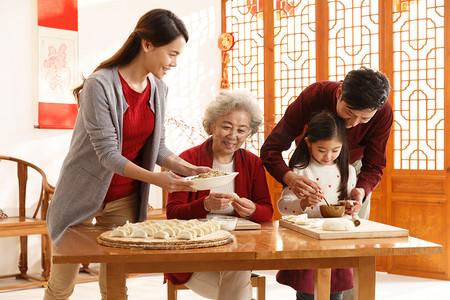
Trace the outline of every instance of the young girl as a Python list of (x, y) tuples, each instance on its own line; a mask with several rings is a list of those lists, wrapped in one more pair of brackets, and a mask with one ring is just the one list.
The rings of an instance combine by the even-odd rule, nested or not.
[[(287, 215), (307, 213), (309, 217), (321, 217), (319, 206), (327, 203), (323, 200), (324, 196), (330, 204), (335, 204), (339, 200), (345, 200), (356, 183), (356, 171), (349, 163), (349, 155), (346, 143), (344, 120), (331, 113), (323, 111), (319, 113), (311, 119), (305, 134), (297, 146), (289, 162), (289, 167), (297, 174), (314, 181), (319, 187), (321, 192), (301, 200), (297, 198), (289, 187), (285, 187), (278, 202), (278, 208), (282, 215)], [(277, 275), (277, 281), (282, 284), (289, 285), (297, 291), (297, 300), (305, 300), (314, 299), (314, 270), (280, 270)], [(343, 291), (353, 288), (353, 273), (351, 268), (347, 269), (332, 269), (331, 276), (331, 300), (341, 300)]]

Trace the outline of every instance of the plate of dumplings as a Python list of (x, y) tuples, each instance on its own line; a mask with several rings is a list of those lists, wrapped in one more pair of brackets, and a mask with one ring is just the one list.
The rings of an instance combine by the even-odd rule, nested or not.
[(171, 219), (169, 220), (148, 220), (143, 222), (133, 223), (128, 222), (124, 225), (103, 233), (97, 238), (98, 243), (105, 246), (120, 248), (160, 249), (191, 249), (217, 246), (227, 244), (233, 241), (233, 235), (227, 231), (220, 229), (220, 224), (215, 220), (207, 220), (201, 221), (196, 219), (186, 220)]

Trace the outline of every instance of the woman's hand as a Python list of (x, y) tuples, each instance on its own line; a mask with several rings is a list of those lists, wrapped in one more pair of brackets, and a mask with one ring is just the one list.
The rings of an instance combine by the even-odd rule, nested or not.
[(210, 193), (204, 200), (204, 205), (205, 209), (209, 211), (214, 210), (218, 210), (225, 209), (234, 198), (233, 194), (225, 193)]
[(196, 166), (182, 159), (176, 155), (169, 155), (162, 163), (162, 167), (163, 167), (176, 173), (179, 174), (186, 176), (192, 176), (208, 172), (212, 170), (210, 167), (202, 166)]
[(251, 216), (255, 213), (256, 209), (256, 206), (254, 202), (246, 198), (234, 197), (232, 202), (231, 203), (231, 204), (240, 217), (247, 218)]
[(290, 187), (293, 192), (298, 198), (302, 200), (314, 195), (318, 195), (320, 191), (320, 188), (317, 183), (303, 176), (297, 174), (292, 171), (288, 171), (283, 177), (283, 182)]
[(196, 190), (192, 188), (193, 182), (184, 179), (184, 178), (177, 175), (171, 172), (161, 172), (157, 173), (154, 173), (154, 179), (153, 183), (158, 186), (170, 193), (172, 192), (185, 191), (195, 192)]
[(193, 174), (192, 175), (192, 176), (197, 175), (204, 173), (205, 173), (209, 172), (213, 170), (212, 168), (204, 166), (196, 166), (196, 167), (192, 169)]

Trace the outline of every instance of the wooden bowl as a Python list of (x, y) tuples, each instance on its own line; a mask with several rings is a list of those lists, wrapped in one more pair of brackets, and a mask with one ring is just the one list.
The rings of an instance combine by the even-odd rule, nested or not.
[(323, 217), (325, 218), (329, 218), (340, 217), (344, 215), (345, 209), (345, 205), (333, 204), (331, 206), (325, 205), (320, 205), (320, 211)]

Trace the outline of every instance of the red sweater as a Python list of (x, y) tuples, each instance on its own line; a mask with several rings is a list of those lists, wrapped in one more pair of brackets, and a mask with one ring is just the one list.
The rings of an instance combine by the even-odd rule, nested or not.
[[(256, 206), (256, 210), (250, 220), (258, 222), (269, 221), (272, 219), (273, 209), (266, 179), (265, 171), (260, 158), (247, 150), (240, 148), (235, 153), (235, 171), (240, 173), (235, 178), (235, 192), (240, 196), (252, 200)], [(175, 218), (182, 219), (205, 218), (208, 213), (204, 208), (203, 201), (205, 197), (209, 195), (210, 191), (186, 192), (181, 192), (169, 193), (166, 212), (168, 220)], [(212, 140), (209, 139), (202, 144), (189, 149), (179, 155), (181, 158), (194, 165), (212, 167), (213, 163), (212, 148)], [(193, 273), (181, 273), (171, 274), (164, 273), (165, 279), (169, 278), (173, 284), (185, 284), (190, 278)]]
[[(119, 74), (125, 99), (129, 106), (125, 112), (123, 118), (123, 134), (122, 155), (138, 166), (142, 165), (142, 159), (141, 150), (148, 138), (153, 133), (154, 127), (154, 113), (151, 111), (149, 103), (150, 93), (150, 83), (148, 79), (147, 88), (141, 93), (133, 90), (122, 77), (119, 72)], [(104, 203), (111, 202), (130, 195), (139, 191), (140, 181), (125, 177), (118, 174), (114, 174), (105, 198)]]
[[(335, 113), (337, 103), (336, 92), (343, 82), (321, 81), (311, 85), (304, 90), (293, 103), (288, 106), (284, 115), (264, 142), (260, 154), (265, 167), (274, 178), (281, 183), (283, 177), (290, 169), (286, 164), (281, 153), (291, 147), (292, 141), (304, 132), (305, 128), (311, 117), (322, 110), (326, 110)], [(383, 170), (386, 166), (386, 146), (393, 121), (393, 113), (391, 105), (388, 101), (383, 108), (376, 112), (369, 122), (350, 128), (346, 130), (351, 164), (362, 157), (362, 166), (356, 187), (363, 188), (367, 196), (374, 189), (381, 180)]]

